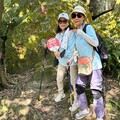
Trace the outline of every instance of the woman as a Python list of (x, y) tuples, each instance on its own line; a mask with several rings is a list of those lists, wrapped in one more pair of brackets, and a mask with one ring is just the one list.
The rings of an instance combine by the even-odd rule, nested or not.
[(97, 47), (98, 45), (98, 40), (96, 36), (94, 28), (90, 25), (87, 25), (86, 32), (86, 33), (81, 29), (83, 29), (85, 24), (84, 24), (86, 17), (86, 13), (85, 9), (81, 6), (76, 6), (72, 12), (71, 13), (71, 17), (76, 27), (76, 29), (72, 30), (75, 34), (75, 36), (74, 38), (76, 42), (76, 49), (78, 52), (78, 56), (81, 57), (86, 56), (92, 58), (93, 50), (94, 52), (94, 57), (92, 63), (93, 71), (90, 75), (86, 76), (78, 75), (78, 77), (76, 83), (76, 90), (77, 94), (78, 104), (80, 110), (81, 111), (76, 114), (76, 119), (81, 119), (86, 116), (91, 115), (91, 111), (89, 107), (88, 106), (87, 100), (85, 92), (85, 90), (87, 83), (90, 83), (90, 88), (92, 92), (93, 97), (93, 101), (94, 109), (96, 114), (97, 120), (103, 120), (104, 116), (104, 105), (103, 98), (101, 92), (102, 94), (102, 71), (101, 73), (102, 66), (100, 58), (97, 52), (95, 51), (94, 51), (93, 47)]
[[(58, 19), (58, 23), (56, 38), (59, 40), (61, 45), (58, 51), (56, 52), (54, 52), (54, 54), (58, 60), (59, 62), (57, 70), (57, 82), (58, 92), (55, 98), (55, 102), (60, 102), (65, 96), (65, 94), (63, 88), (63, 82), (64, 76), (68, 67), (68, 65), (67, 64), (73, 55), (75, 45), (75, 41), (72, 38), (73, 36), (70, 32), (71, 27), (70, 29), (69, 17), (67, 13), (61, 13), (60, 15), (59, 13)], [(78, 107), (76, 103), (77, 97), (75, 86), (75, 82), (77, 78), (77, 66), (75, 62), (72, 62), (70, 65), (70, 81), (73, 88), (74, 94), (74, 101), (71, 109), (73, 110), (71, 111), (75, 111)]]

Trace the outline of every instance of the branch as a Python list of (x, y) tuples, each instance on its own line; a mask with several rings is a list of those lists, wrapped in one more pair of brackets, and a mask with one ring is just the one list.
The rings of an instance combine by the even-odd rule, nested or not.
[(113, 7), (112, 9), (105, 11), (95, 16), (92, 16), (92, 19), (95, 20), (96, 19), (102, 15), (107, 13), (113, 10)]

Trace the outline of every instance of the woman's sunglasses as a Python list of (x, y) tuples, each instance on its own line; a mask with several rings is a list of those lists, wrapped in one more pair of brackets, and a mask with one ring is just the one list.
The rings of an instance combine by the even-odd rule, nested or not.
[(67, 19), (65, 20), (58, 20), (59, 25), (60, 24), (64, 23), (65, 24), (69, 21)]
[(72, 13), (71, 16), (72, 19), (76, 18), (76, 15), (79, 19), (80, 18), (84, 15), (81, 13), (76, 13), (78, 14)]

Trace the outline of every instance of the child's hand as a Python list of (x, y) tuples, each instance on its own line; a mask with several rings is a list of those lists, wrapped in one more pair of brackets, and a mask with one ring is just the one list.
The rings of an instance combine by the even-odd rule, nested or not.
[(45, 47), (43, 48), (47, 48), (47, 44), (45, 42), (43, 46)]
[(60, 52), (54, 52), (54, 54), (56, 57), (60, 57)]

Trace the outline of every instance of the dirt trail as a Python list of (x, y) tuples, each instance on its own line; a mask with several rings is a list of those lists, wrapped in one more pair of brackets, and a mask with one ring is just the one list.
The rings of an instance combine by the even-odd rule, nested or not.
[[(39, 81), (35, 81), (33, 77), (34, 73), (34, 69), (26, 72), (23, 74), (12, 75), (10, 79), (14, 82), (15, 82), (19, 83), (12, 89), (1, 91), (0, 92), (0, 102), (1, 100), (0, 106), (1, 110), (0, 111), (0, 120), (75, 120), (74, 116), (77, 111), (73, 113), (73, 118), (71, 118), (71, 113), (68, 109), (70, 105), (69, 90), (68, 85), (66, 88), (65, 86), (66, 96), (64, 100), (58, 103), (54, 103), (54, 96), (57, 91), (56, 82), (55, 80), (51, 81), (44, 81), (42, 82), (41, 91), (39, 91), (40, 87), (40, 79)], [(106, 79), (105, 84), (105, 89), (106, 87), (105, 94), (105, 101), (106, 110), (105, 108), (106, 114), (106, 120), (120, 120), (120, 114), (117, 110), (112, 108), (112, 111), (111, 108), (111, 103), (118, 109), (120, 110), (117, 105), (112, 101), (120, 101), (120, 88), (116, 81), (111, 79)], [(93, 114), (89, 117), (84, 118), (84, 120), (95, 120), (95, 115), (92, 104), (90, 104), (90, 107), (93, 112)], [(67, 84), (67, 78), (64, 83)]]

